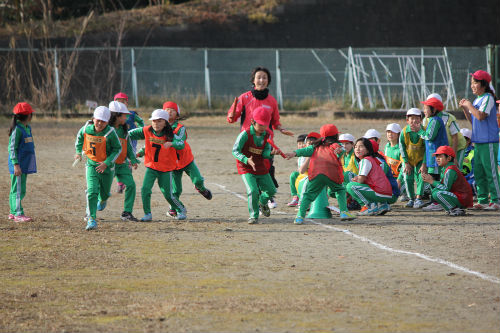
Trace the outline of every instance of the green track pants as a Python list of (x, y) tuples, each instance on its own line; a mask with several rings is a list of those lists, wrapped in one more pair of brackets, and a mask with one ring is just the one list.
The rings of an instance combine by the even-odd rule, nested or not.
[(475, 143), (473, 166), (474, 178), (476, 183), (478, 203), (487, 204), (488, 202), (495, 203), (499, 203), (500, 192), (499, 176), (497, 166), (498, 153), (499, 143)]
[(248, 207), (250, 218), (258, 219), (259, 215), (259, 203), (268, 205), (267, 204), (270, 198), (273, 197), (276, 192), (276, 188), (271, 178), (270, 174), (258, 175), (247, 173), (241, 175), (246, 188), (246, 191), (248, 199)]
[(124, 211), (127, 212), (132, 213), (136, 195), (136, 186), (135, 182), (133, 178), (132, 171), (127, 162), (122, 164), (115, 164), (115, 176), (117, 179), (117, 181), (122, 183), (126, 186), (124, 196)]
[(342, 184), (338, 184), (333, 181), (323, 174), (318, 174), (313, 180), (309, 180), (306, 186), (304, 193), (301, 198), (301, 202), (297, 216), (304, 218), (308, 209), (309, 209), (311, 204), (317, 197), (325, 187), (328, 187), (328, 192), (329, 196), (335, 195), (337, 199), (340, 211), (345, 213), (347, 210), (346, 190)]
[(196, 188), (202, 191), (206, 189), (204, 185), (204, 179), (201, 174), (194, 160), (182, 169), (173, 171), (173, 177), (172, 190), (173, 194), (177, 199), (181, 196), (183, 188), (182, 187), (182, 176), (184, 172), (189, 176), (192, 182)]
[(24, 210), (21, 203), (22, 200), (25, 196), (26, 192), (26, 188), (27, 174), (22, 173), (19, 177), (11, 174), (11, 187), (9, 197), (10, 213), (17, 216), (24, 215)]
[(143, 206), (144, 213), (147, 214), (151, 213), (151, 200), (152, 188), (156, 180), (158, 180), (158, 185), (164, 197), (168, 202), (172, 208), (179, 212), (185, 212), (185, 208), (181, 201), (173, 195), (172, 188), (172, 171), (165, 172), (157, 171), (146, 167), (146, 170), (141, 190), (141, 194)]
[(113, 181), (114, 173), (114, 169), (106, 168), (103, 173), (99, 173), (95, 170), (95, 166), (86, 165), (86, 172), (87, 188), (86, 192), (87, 200), (87, 205), (86, 214), (91, 217), (95, 219), (96, 217), (97, 205), (98, 201), (106, 201), (109, 197), (111, 186)]

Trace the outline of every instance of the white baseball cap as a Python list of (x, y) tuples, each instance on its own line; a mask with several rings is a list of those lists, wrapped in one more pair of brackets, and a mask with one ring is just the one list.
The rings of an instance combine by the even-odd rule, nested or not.
[(439, 100), (440, 102), (444, 102), (442, 101), (442, 97), (439, 94), (435, 93), (430, 94), (429, 96), (427, 96), (426, 100), (429, 100), (431, 98), (435, 98)]
[(169, 113), (162, 109), (155, 109), (152, 114), (150, 119), (148, 120), (153, 120), (162, 119), (166, 120), (168, 123), (169, 117)]
[(111, 116), (109, 108), (105, 106), (99, 106), (94, 110), (93, 117), (94, 118), (103, 121), (108, 122)]
[(109, 103), (109, 109), (111, 112), (115, 112), (120, 113), (130, 114), (126, 105), (123, 103), (117, 101), (113, 101)]
[(463, 136), (468, 138), (471, 139), (472, 133), (473, 132), (469, 129), (467, 128), (464, 128), (460, 129), (460, 131)]
[(418, 116), (422, 116), (422, 111), (420, 109), (416, 108), (412, 108), (407, 111), (406, 116), (414, 115)]
[(391, 123), (387, 125), (386, 130), (387, 131), (391, 131), (395, 133), (399, 133), (401, 132), (401, 128), (399, 124), (395, 123)]
[(368, 139), (375, 138), (379, 139), (381, 138), (381, 134), (376, 130), (374, 129), (371, 129), (367, 130), (363, 137)]
[(342, 142), (354, 142), (355, 140), (354, 136), (348, 133), (344, 133), (346, 134), (341, 134), (339, 137), (339, 141)]

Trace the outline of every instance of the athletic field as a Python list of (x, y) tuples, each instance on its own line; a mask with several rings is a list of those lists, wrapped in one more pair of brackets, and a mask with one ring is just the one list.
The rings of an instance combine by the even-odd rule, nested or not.
[[(153, 222), (143, 223), (122, 222), (123, 195), (114, 192), (104, 211), (98, 213), (98, 231), (85, 232), (85, 173), (83, 162), (72, 168), (75, 136), (85, 120), (56, 121), (36, 118), (32, 124), (37, 156), (38, 174), (28, 176), (28, 193), (23, 202), (26, 214), (35, 218), (35, 222), (19, 224), (7, 220), (10, 181), (7, 169), (7, 121), (2, 122), (0, 164), (4, 166), (0, 187), (2, 195), (0, 225), (0, 332), (7, 332), (122, 332), (235, 332), (500, 332), (500, 214), (496, 212), (470, 212), (464, 217), (448, 217), (442, 212), (428, 212), (406, 208), (399, 201), (386, 216), (362, 217), (342, 224), (336, 216), (331, 219), (307, 220), (305, 225), (293, 225), (296, 210), (285, 205), (290, 200), (288, 176), (296, 166), (296, 159), (288, 161), (276, 156), (277, 178), (280, 184), (277, 196), (278, 206), (269, 218), (262, 217), (259, 225), (249, 225), (245, 189), (230, 152), (240, 127), (227, 124), (224, 117), (207, 117), (184, 120), (197, 164), (214, 196), (210, 202), (195, 191), (188, 177), (183, 178), (184, 192), (181, 198), (188, 210), (188, 220), (179, 222), (165, 216), (168, 206), (156, 185), (153, 191), (152, 208)], [(384, 133), (386, 124), (396, 121), (404, 125), (404, 116), (396, 120), (334, 120), (341, 132), (348, 132), (358, 137), (372, 127)], [(283, 126), (299, 134), (315, 130), (331, 119), (282, 117)], [(139, 218), (143, 216), (140, 192), (145, 168), (142, 164), (133, 174), (138, 187), (134, 215)], [(295, 139), (277, 133), (274, 142), (287, 152), (295, 147)]]

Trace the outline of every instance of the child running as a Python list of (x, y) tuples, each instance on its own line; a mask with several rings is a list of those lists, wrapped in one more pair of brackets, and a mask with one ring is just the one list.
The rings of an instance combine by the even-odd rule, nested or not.
[(169, 114), (164, 110), (158, 109), (153, 111), (151, 118), (152, 125), (134, 129), (129, 131), (130, 138), (134, 140), (145, 140), (145, 158), (144, 162), (146, 169), (141, 192), (144, 214), (140, 221), (152, 221), (151, 200), (152, 188), (156, 179), (164, 197), (173, 209), (177, 212), (176, 220), (186, 220), (186, 209), (180, 200), (174, 196), (171, 186), (173, 180), (172, 174), (177, 166), (177, 159), (176, 150), (172, 147), (173, 133), (171, 126), (169, 124)]
[(11, 187), (9, 197), (10, 214), (7, 217), (15, 222), (27, 222), (32, 221), (32, 218), (24, 215), (24, 211), (21, 202), (26, 193), (26, 187), (27, 175), (37, 172), (35, 149), (31, 128), (29, 125), (32, 119), (32, 114), (34, 111), (28, 103), (22, 102), (14, 106), (12, 121), (9, 130), (9, 140), (8, 149), (9, 153), (8, 162), (9, 171), (11, 176)]
[(108, 107), (104, 106), (99, 106), (94, 110), (93, 119), (88, 121), (78, 132), (75, 144), (76, 151), (75, 160), (82, 160), (82, 152), (87, 155), (86, 170), (87, 188), (86, 192), (87, 196), (87, 201), (86, 218), (87, 223), (86, 230), (93, 230), (97, 228), (96, 213), (97, 210), (102, 211), (106, 206), (107, 200), (110, 195), (110, 191), (114, 175), (114, 164), (121, 152), (121, 144), (118, 136), (115, 130), (108, 125), (110, 117), (110, 111)]
[[(401, 175), (402, 175), (402, 190), (404, 189), (409, 199), (408, 203), (405, 206), (409, 208), (421, 208), (425, 205), (422, 199), (424, 192), (424, 187), (420, 172), (425, 153), (425, 144), (423, 139), (418, 134), (419, 129), (420, 131), (422, 120), (422, 111), (416, 108), (410, 108), (406, 114), (406, 118), (407, 126), (404, 127), (399, 138), (400, 154), (403, 164)], [(416, 183), (416, 193), (415, 190), (415, 181)]]
[(128, 133), (128, 126), (126, 122), (129, 112), (125, 104), (115, 101), (109, 103), (109, 108), (111, 112), (111, 116), (108, 124), (115, 129), (121, 144), (122, 150), (115, 162), (115, 175), (119, 183), (125, 184), (124, 209), (121, 215), (121, 219), (124, 221), (131, 221), (136, 222), (139, 220), (132, 215), (136, 192), (136, 185), (133, 177), (131, 168), (137, 169), (139, 162), (135, 156)]
[(346, 200), (346, 193), (343, 184), (343, 172), (341, 164), (337, 156), (336, 151), (341, 149), (338, 143), (338, 130), (336, 126), (332, 124), (322, 125), (320, 132), (321, 137), (315, 141), (313, 145), (286, 154), (287, 159), (297, 156), (303, 156), (310, 157), (308, 176), (309, 180), (307, 186), (301, 199), (301, 204), (294, 222), (296, 224), (303, 224), (306, 213), (312, 203), (326, 186), (336, 195), (340, 211), (340, 220), (351, 220), (356, 218), (348, 212)]
[[(138, 127), (144, 127), (145, 125), (143, 119), (135, 111), (129, 110), (129, 114), (126, 121), (129, 131)], [(118, 92), (114, 97), (114, 101), (122, 103), (128, 108), (128, 96), (122, 92)], [(118, 182), (117, 186), (117, 193), (122, 193), (125, 189), (125, 184), (121, 182)], [(135, 154), (137, 150), (137, 140), (131, 140), (132, 147)]]
[(270, 217), (270, 209), (267, 203), (270, 197), (274, 196), (276, 192), (276, 188), (270, 176), (268, 167), (264, 164), (264, 159), (271, 159), (272, 148), (268, 141), (271, 132), (267, 130), (271, 119), (271, 113), (263, 107), (257, 107), (253, 112), (250, 127), (239, 134), (234, 144), (232, 154), (237, 160), (237, 169), (242, 178), (246, 188), (248, 200), (248, 208), (250, 216), (248, 220), (248, 224), (257, 224), (259, 216), (259, 208), (264, 216)]
[[(173, 173), (172, 193), (178, 200), (182, 192), (182, 176), (184, 172), (189, 176), (197, 191), (208, 200), (212, 199), (212, 192), (204, 186), (204, 180), (194, 160), (194, 157), (190, 146), (187, 142), (187, 135), (186, 128), (178, 122), (180, 119), (180, 108), (175, 102), (168, 101), (163, 104), (163, 108), (169, 115), (169, 123), (173, 131), (174, 137), (172, 144), (172, 147), (176, 150), (177, 160), (177, 166)], [(168, 212), (168, 215), (175, 217), (178, 212), (171, 207)]]
[(361, 138), (356, 141), (354, 151), (359, 163), (359, 172), (346, 187), (348, 193), (362, 206), (368, 207), (367, 209), (358, 213), (358, 215), (374, 215), (379, 214), (380, 209), (376, 203), (382, 203), (382, 211), (388, 212), (387, 204), (392, 198), (392, 190), (391, 185), (383, 170), (377, 157), (383, 158), (377, 153), (378, 147), (374, 148), (373, 146), (376, 142), (365, 138)]
[[(294, 207), (298, 205), (299, 201), (296, 184), (297, 177), (301, 174), (300, 173), (297, 169), (291, 173), (289, 178), (290, 180), (290, 190), (292, 198), (292, 199), (287, 205), (287, 206), (292, 207)], [(306, 144), (305, 141), (307, 137), (307, 134), (302, 134), (297, 136), (297, 149), (299, 149), (304, 148)], [(300, 158), (298, 161), (298, 168), (300, 168), (302, 161)]]
[(472, 189), (454, 162), (455, 153), (451, 147), (447, 146), (440, 146), (433, 155), (436, 157), (437, 164), (441, 167), (441, 180), (440, 182), (434, 179), (432, 175), (426, 174), (422, 175), (423, 180), (428, 183), (433, 187), (432, 194), (432, 198), (442, 206), (450, 216), (460, 216), (465, 215), (465, 210), (462, 208), (472, 207), (473, 201)]

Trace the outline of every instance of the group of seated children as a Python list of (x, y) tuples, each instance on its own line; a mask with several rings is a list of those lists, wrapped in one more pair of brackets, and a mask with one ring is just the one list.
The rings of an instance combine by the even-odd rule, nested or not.
[[(287, 154), (287, 159), (299, 155), (298, 170), (290, 174), (290, 187), (292, 199), (287, 205), (291, 207), (299, 206), (299, 211), (295, 220), (296, 225), (302, 223), (307, 209), (324, 187), (328, 185), (330, 197), (334, 192), (338, 200), (341, 221), (355, 217), (348, 211), (361, 208), (357, 215), (382, 215), (391, 210), (391, 204), (395, 203), (400, 196), (400, 201), (407, 201), (406, 207), (432, 211), (445, 210), (448, 215), (453, 216), (465, 215), (465, 208), (477, 209), (473, 204), (473, 197), (476, 193), (475, 179), (473, 169), (474, 147), (471, 142), (472, 130), (459, 128), (453, 115), (444, 111), (441, 97), (437, 94), (431, 94), (423, 103), (424, 111), (413, 107), (406, 112), (406, 126), (402, 129), (398, 123), (388, 124), (386, 128), (387, 143), (383, 149), (379, 149), (382, 135), (375, 129), (370, 129), (359, 139), (348, 133), (339, 134), (334, 125), (330, 124), (322, 127), (319, 135), (315, 132), (299, 135), (297, 139), (297, 150)], [(500, 205), (494, 202), (489, 205), (482, 205), (481, 210), (500, 210)], [(298, 180), (309, 176), (309, 183), (298, 192)], [(423, 202), (427, 190), (431, 201)], [(325, 132), (325, 127), (331, 130)]]

